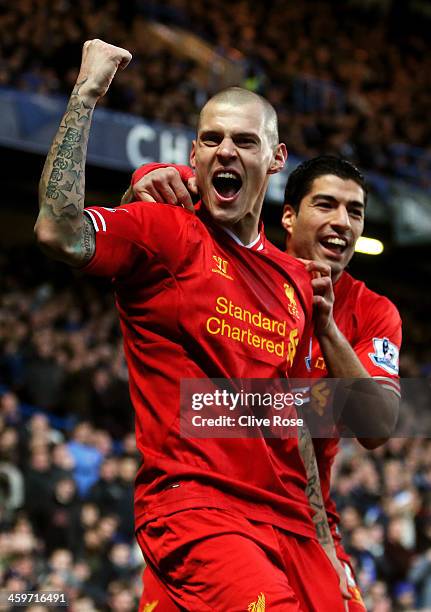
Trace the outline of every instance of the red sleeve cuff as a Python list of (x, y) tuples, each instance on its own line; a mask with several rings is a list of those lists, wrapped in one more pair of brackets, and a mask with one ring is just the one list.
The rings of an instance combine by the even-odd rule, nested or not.
[(185, 182), (194, 176), (194, 171), (189, 167), (184, 165), (161, 163), (151, 163), (140, 166), (132, 175), (132, 185), (136, 184), (139, 180), (151, 172), (159, 168), (165, 168), (172, 167), (178, 170), (180, 174), (182, 180)]

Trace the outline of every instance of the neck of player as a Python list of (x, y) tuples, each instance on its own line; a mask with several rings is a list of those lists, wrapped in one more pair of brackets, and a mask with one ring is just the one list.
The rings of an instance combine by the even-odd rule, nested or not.
[(259, 218), (251, 214), (247, 214), (244, 218), (237, 222), (232, 224), (228, 223), (221, 223), (220, 225), (231, 231), (240, 241), (244, 245), (248, 245), (252, 243), (258, 237), (259, 231)]

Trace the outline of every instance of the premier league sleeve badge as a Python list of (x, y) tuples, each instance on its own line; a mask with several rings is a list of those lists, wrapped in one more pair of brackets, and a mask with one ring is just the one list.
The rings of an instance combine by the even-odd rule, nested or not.
[(385, 337), (386, 338), (373, 338), (374, 353), (369, 353), (370, 358), (374, 364), (390, 374), (394, 375), (398, 374), (399, 366), (399, 350), (397, 346), (389, 341), (389, 339)]

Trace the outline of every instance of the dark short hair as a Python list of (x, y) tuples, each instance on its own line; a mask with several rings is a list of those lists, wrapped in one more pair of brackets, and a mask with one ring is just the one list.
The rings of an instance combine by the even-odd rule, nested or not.
[(313, 181), (323, 175), (334, 175), (345, 180), (352, 180), (358, 184), (363, 190), (365, 204), (367, 199), (368, 189), (364, 176), (354, 164), (344, 159), (329, 155), (322, 155), (303, 162), (289, 175), (285, 190), (284, 204), (288, 204), (298, 213), (301, 201), (311, 190)]

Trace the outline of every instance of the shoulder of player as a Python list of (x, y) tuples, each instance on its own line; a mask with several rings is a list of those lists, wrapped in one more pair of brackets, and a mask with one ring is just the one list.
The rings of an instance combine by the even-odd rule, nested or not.
[(142, 215), (150, 213), (154, 213), (182, 219), (193, 219), (194, 217), (192, 212), (180, 206), (161, 202), (150, 202), (138, 201), (123, 205), (113, 210), (126, 210), (136, 218), (142, 218)]
[(380, 314), (387, 318), (401, 319), (397, 308), (390, 299), (372, 290), (362, 281), (354, 278), (349, 274), (345, 272), (342, 278), (345, 288), (351, 296), (353, 292), (356, 311), (363, 310), (365, 315), (374, 318)]
[[(115, 230), (117, 224), (126, 224), (132, 233), (135, 227), (138, 235), (141, 224), (156, 216), (163, 223), (173, 222), (177, 225), (186, 224), (189, 220), (194, 218), (194, 215), (187, 210), (180, 207), (162, 203), (146, 202), (138, 201), (116, 207), (94, 206), (87, 206), (84, 211), (91, 221), (96, 232), (100, 231)], [(114, 225), (109, 227), (110, 221), (114, 221)]]

